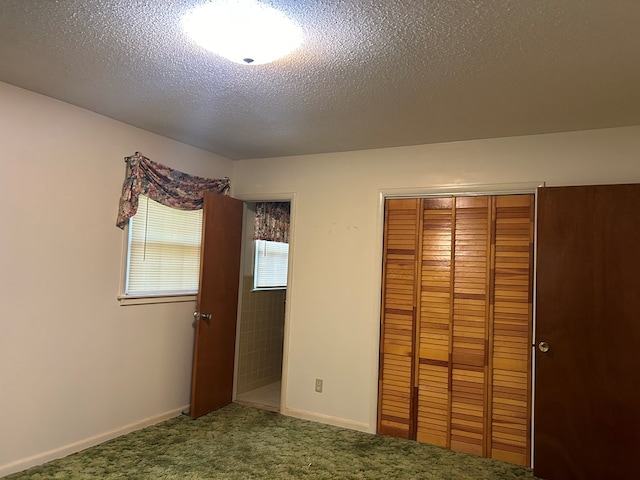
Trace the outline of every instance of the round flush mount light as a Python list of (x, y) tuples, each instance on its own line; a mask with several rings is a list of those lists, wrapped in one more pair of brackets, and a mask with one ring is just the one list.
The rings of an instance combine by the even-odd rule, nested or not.
[(257, 65), (271, 62), (286, 55), (296, 49), (302, 42), (302, 32), (299, 26), (278, 10), (254, 0), (219, 0), (209, 3), (203, 4), (189, 11), (182, 19), (182, 27), (189, 36), (202, 47), (234, 62), (247, 65)]

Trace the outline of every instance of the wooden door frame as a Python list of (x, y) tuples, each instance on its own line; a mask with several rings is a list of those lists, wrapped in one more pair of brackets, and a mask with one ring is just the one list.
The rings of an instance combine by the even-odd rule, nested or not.
[[(375, 247), (380, 264), (377, 274), (377, 283), (376, 312), (380, 315), (382, 284), (383, 284), (382, 269), (384, 254), (383, 244), (385, 203), (386, 199), (445, 197), (528, 194), (534, 194), (534, 241), (533, 264), (533, 282), (532, 344), (535, 344), (536, 313), (535, 309), (537, 236), (537, 208), (538, 188), (546, 186), (544, 181), (495, 184), (464, 184), (438, 185), (429, 187), (397, 188), (382, 189), (378, 190), (377, 234)], [(379, 317), (375, 334), (375, 348), (372, 352), (372, 373), (370, 399), (370, 417), (369, 422), (372, 432), (377, 432), (378, 411), (379, 365), (381, 324)], [(535, 376), (535, 355), (531, 354), (531, 437), (530, 466), (533, 466), (534, 398)]]
[[(284, 193), (254, 194), (233, 194), (235, 198), (244, 201), (242, 235), (243, 240), (241, 248), (240, 279), (238, 287), (239, 294), (238, 299), (238, 305), (234, 367), (233, 386), (233, 400), (236, 401), (237, 391), (238, 363), (240, 335), (240, 325), (242, 313), (243, 290), (242, 286), (246, 252), (244, 239), (246, 232), (246, 204), (258, 202), (277, 202), (286, 201), (290, 202), (289, 248), (288, 261), (287, 292), (287, 300), (291, 295), (293, 283), (292, 267), (293, 263), (295, 231), (295, 206), (296, 192), (286, 192)], [(285, 301), (285, 308), (283, 350), (283, 358), (281, 378), (280, 412), (284, 413), (287, 409), (286, 404), (288, 369), (290, 329), (289, 325), (291, 302)]]

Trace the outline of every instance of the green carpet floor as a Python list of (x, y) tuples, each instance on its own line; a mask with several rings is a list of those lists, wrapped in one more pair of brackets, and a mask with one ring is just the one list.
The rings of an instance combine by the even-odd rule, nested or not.
[(371, 479), (478, 480), (535, 479), (530, 469), (455, 452), (416, 442), (363, 433), (296, 419), (265, 411), (233, 404), (194, 421), (180, 417), (131, 433), (65, 458), (6, 477), (7, 480), (92, 479), (174, 479), (179, 480), (230, 479)]

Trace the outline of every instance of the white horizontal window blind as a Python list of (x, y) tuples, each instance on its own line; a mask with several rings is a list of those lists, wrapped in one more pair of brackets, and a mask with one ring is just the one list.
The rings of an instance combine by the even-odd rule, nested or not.
[(289, 247), (288, 243), (277, 242), (262, 240), (255, 240), (255, 256), (254, 289), (284, 288), (287, 286), (288, 256)]
[(137, 213), (129, 221), (129, 232), (127, 272), (125, 294), (133, 296), (184, 294), (195, 294), (198, 290), (202, 225), (202, 210), (185, 211), (167, 207), (140, 195)]

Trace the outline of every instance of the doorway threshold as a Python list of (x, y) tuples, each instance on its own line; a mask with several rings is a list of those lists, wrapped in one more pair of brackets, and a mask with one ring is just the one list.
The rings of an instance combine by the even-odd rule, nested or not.
[(270, 411), (279, 412), (280, 410), (281, 382), (279, 381), (259, 388), (237, 396), (235, 403), (243, 405), (262, 409)]

